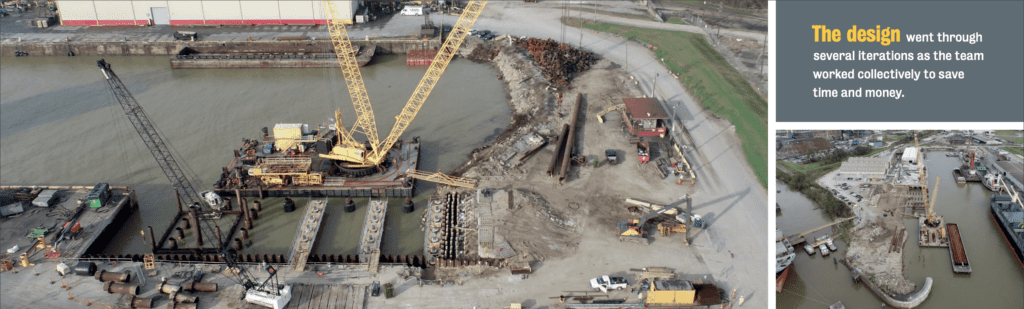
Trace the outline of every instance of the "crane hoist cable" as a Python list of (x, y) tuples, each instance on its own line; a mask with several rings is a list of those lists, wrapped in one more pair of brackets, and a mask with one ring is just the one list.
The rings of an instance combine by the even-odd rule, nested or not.
[(451, 30), (447, 39), (438, 51), (430, 66), (419, 83), (401, 112), (397, 117), (392, 129), (381, 145), (377, 147), (378, 151), (372, 152), (367, 161), (377, 164), (384, 159), (387, 151), (393, 146), (408, 127), (416, 116), (448, 65), (457, 52), (459, 48), (488, 1), (470, 1)]

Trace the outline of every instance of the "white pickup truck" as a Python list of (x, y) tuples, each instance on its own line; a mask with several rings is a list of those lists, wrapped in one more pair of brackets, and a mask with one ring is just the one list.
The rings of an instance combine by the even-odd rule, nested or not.
[(602, 276), (595, 278), (590, 279), (590, 284), (593, 289), (603, 291), (601, 292), (606, 292), (611, 289), (622, 290), (628, 286), (628, 282), (622, 277), (610, 277), (607, 275), (602, 275)]

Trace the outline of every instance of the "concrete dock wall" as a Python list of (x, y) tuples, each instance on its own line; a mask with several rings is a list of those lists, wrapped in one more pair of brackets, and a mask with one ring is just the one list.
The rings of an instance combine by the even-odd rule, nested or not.
[(864, 276), (862, 271), (858, 268), (855, 271), (860, 277), (863, 284), (868, 287), (877, 295), (882, 298), (885, 303), (894, 308), (909, 309), (917, 306), (927, 299), (933, 284), (933, 280), (931, 277), (927, 277), (922, 288), (912, 294), (908, 295), (905, 300), (899, 300), (890, 296), (870, 280)]
[[(185, 47), (208, 49), (216, 49), (223, 52), (244, 53), (253, 50), (278, 50), (291, 53), (302, 52), (324, 52), (330, 50), (331, 42), (323, 40), (306, 40), (302, 41), (157, 41), (153, 42), (145, 41), (117, 41), (95, 42), (72, 41), (68, 42), (0, 42), (0, 56), (15, 56), (16, 51), (25, 52), (29, 56), (67, 56), (69, 49), (76, 56), (168, 56), (176, 54)], [(384, 39), (352, 40), (354, 45), (376, 44), (378, 53), (387, 54), (404, 54), (410, 50), (439, 48), (441, 44), (440, 38), (428, 39), (430, 40), (412, 39)]]

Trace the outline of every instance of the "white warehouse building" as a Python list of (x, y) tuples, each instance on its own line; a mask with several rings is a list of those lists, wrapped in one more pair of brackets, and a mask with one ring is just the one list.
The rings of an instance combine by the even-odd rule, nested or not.
[(875, 182), (884, 180), (888, 171), (889, 163), (889, 159), (885, 158), (859, 157), (850, 157), (847, 161), (842, 163), (836, 177), (836, 181), (848, 180), (852, 178), (852, 180)]
[(918, 160), (918, 149), (915, 147), (907, 147), (903, 153), (902, 157), (901, 158), (902, 162), (912, 164), (916, 164)]
[[(181, 25), (270, 24), (325, 24), (327, 19), (319, 0), (244, 0), (236, 1), (214, 0), (166, 0), (162, 1), (112, 0), (56, 0), (62, 25), (96, 26), (101, 25)], [(351, 24), (358, 6), (358, 1), (352, 0), (334, 1), (340, 15), (346, 24)]]

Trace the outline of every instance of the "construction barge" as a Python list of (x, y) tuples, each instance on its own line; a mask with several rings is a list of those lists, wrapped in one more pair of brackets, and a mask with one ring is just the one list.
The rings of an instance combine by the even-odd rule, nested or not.
[(23, 259), (26, 263), (41, 256), (50, 259), (78, 259), (102, 252), (117, 233), (121, 231), (130, 216), (137, 211), (139, 207), (136, 192), (128, 187), (111, 187), (106, 182), (93, 186), (0, 186), (0, 196), (4, 205), (2, 209), (4, 218), (0, 234), (0, 247), (6, 250), (4, 260), (10, 258)]
[(389, 151), (386, 159), (380, 165), (368, 167), (349, 166), (339, 162), (318, 157), (330, 152), (335, 138), (335, 130), (327, 126), (322, 126), (317, 130), (310, 130), (307, 124), (277, 124), (274, 129), (274, 135), (269, 135), (269, 130), (264, 127), (262, 141), (246, 139), (240, 148), (235, 151), (235, 155), (228, 166), (223, 168), (221, 177), (214, 186), (215, 192), (222, 196), (255, 197), (263, 198), (270, 197), (412, 197), (415, 181), (409, 174), (415, 172), (418, 164), (420, 145), (418, 137), (408, 142), (398, 142)]
[[(240, 68), (333, 68), (340, 67), (337, 55), (328, 49), (316, 50), (315, 46), (284, 48), (280, 46), (255, 46), (250, 48), (240, 50), (236, 48), (218, 47), (184, 47), (170, 59), (170, 65), (172, 69)], [(358, 66), (365, 66), (371, 61), (376, 51), (376, 44), (353, 46), (358, 50), (355, 56)]]
[(957, 223), (947, 223), (946, 228), (948, 232), (949, 242), (949, 249), (952, 267), (954, 273), (961, 274), (970, 274), (972, 271), (969, 260), (962, 242)]

